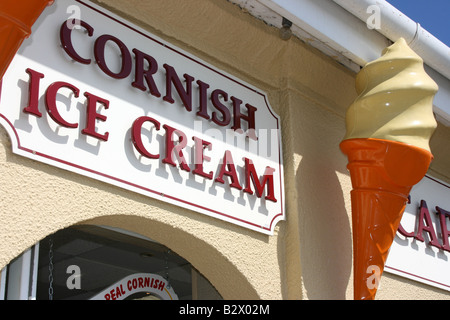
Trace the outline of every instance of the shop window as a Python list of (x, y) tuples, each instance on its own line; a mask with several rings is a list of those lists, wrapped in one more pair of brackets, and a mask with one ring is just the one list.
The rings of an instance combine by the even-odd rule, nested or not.
[(207, 279), (202, 276), (188, 261), (161, 244), (139, 236), (110, 228), (94, 226), (77, 226), (62, 230), (44, 239), (17, 258), (2, 270), (0, 281), (0, 299), (74, 300), (101, 299), (117, 300), (132, 299), (178, 299), (182, 300), (209, 299), (222, 299), (219, 294)]

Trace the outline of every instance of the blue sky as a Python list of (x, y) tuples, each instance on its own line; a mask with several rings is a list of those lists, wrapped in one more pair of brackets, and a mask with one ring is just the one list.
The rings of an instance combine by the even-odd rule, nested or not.
[(436, 37), (450, 47), (450, 0), (386, 0), (391, 4), (407, 16), (421, 25), (425, 29)]

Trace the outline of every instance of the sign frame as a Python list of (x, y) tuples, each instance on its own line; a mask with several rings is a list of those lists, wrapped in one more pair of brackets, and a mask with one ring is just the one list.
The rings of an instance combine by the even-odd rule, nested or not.
[[(84, 0), (59, 0), (45, 11), (34, 25), (31, 37), (26, 40), (13, 60), (0, 85), (0, 122), (10, 135), (12, 143), (13, 152), (22, 156), (99, 180), (166, 202), (214, 217), (264, 234), (273, 235), (274, 229), (277, 223), (285, 219), (284, 178), (280, 119), (269, 104), (266, 93), (239, 79), (180, 49), (99, 6)], [(70, 66), (55, 67), (51, 64), (44, 63), (40, 59), (51, 59), (44, 57), (54, 49), (49, 47), (46, 37), (41, 36), (45, 31), (50, 30), (54, 41), (58, 35), (63, 39), (63, 31), (45, 28), (56, 12), (64, 12), (68, 18), (69, 7), (82, 9), (78, 12), (84, 20), (84, 16), (97, 17), (100, 22), (92, 22), (96, 19), (87, 19), (88, 23), (92, 25), (98, 39), (103, 35), (108, 35), (110, 38), (103, 38), (103, 47), (107, 41), (113, 42), (117, 39), (123, 39), (128, 38), (123, 34), (131, 33), (145, 42), (164, 50), (160, 55), (177, 56), (180, 61), (178, 65), (188, 64), (191, 68), (184, 72), (185, 83), (190, 80), (187, 76), (189, 71), (200, 69), (207, 74), (206, 78), (212, 76), (216, 79), (221, 79), (220, 83), (210, 96), (222, 86), (227, 88), (221, 91), (222, 96), (216, 95), (216, 113), (223, 110), (218, 109), (219, 101), (223, 105), (224, 94), (233, 90), (242, 95), (230, 95), (229, 106), (233, 102), (231, 118), (238, 119), (238, 124), (248, 122), (248, 130), (244, 132), (240, 127), (236, 128), (236, 120), (233, 127), (215, 127), (214, 135), (206, 132), (211, 128), (211, 119), (207, 122), (199, 120), (192, 121), (189, 128), (178, 129), (170, 131), (171, 139), (177, 135), (180, 145), (182, 140), (181, 133), (188, 132), (187, 137), (196, 140), (197, 145), (207, 149), (209, 140), (221, 135), (225, 141), (214, 140), (214, 146), (219, 145), (218, 151), (226, 151), (222, 157), (215, 156), (222, 164), (221, 170), (217, 169), (221, 178), (225, 177), (227, 179), (206, 179), (225, 189), (221, 195), (209, 197), (208, 202), (198, 198), (198, 193), (184, 195), (186, 189), (181, 189), (173, 183), (176, 187), (166, 186), (164, 190), (158, 189), (161, 184), (151, 185), (146, 185), (123, 176), (119, 176), (112, 172), (117, 171), (117, 167), (112, 169), (107, 164), (104, 169), (101, 165), (91, 166), (92, 160), (82, 160), (64, 156), (74, 150), (64, 150), (54, 153), (51, 146), (44, 148), (43, 140), (26, 137), (26, 131), (43, 125), (37, 123), (45, 118), (46, 122), (51, 122), (51, 118), (58, 123), (50, 131), (56, 132), (60, 130), (65, 134), (78, 124), (78, 137), (80, 132), (91, 135), (84, 140), (91, 139), (96, 143), (86, 142), (87, 148), (95, 149), (94, 143), (106, 145), (111, 142), (114, 129), (108, 130), (104, 123), (112, 122), (112, 116), (106, 114), (117, 107), (112, 105), (118, 103), (111, 99), (109, 93), (104, 92), (106, 85), (100, 88), (90, 85), (84, 85), (83, 79), (106, 77), (110, 83), (116, 83), (122, 80), (119, 72), (113, 71), (114, 67), (104, 65), (103, 71), (109, 75), (101, 74), (98, 69), (94, 70), (94, 63), (87, 67), (82, 61), (88, 52), (82, 50), (78, 62), (76, 57), (64, 57), (64, 62)], [(57, 111), (63, 114), (63, 109), (60, 105), (59, 96), (63, 90), (70, 91), (61, 100), (70, 99), (68, 109), (78, 107), (83, 103), (73, 100), (73, 95), (80, 96), (84, 93), (87, 102), (83, 102), (88, 109), (91, 100), (96, 108), (99, 104), (102, 108), (89, 111), (77, 120), (63, 121), (71, 116), (63, 115), (55, 118), (51, 111)], [(258, 155), (257, 159), (251, 158), (254, 153), (250, 149), (251, 143), (256, 140), (260, 149), (264, 139), (252, 139), (253, 126), (256, 132), (265, 132), (265, 138), (271, 137), (270, 154), (265, 158)], [(166, 113), (158, 119), (157, 117), (161, 114), (147, 110), (140, 116), (149, 124), (156, 125), (156, 121), (152, 122), (148, 118), (161, 120), (160, 126), (164, 126), (162, 120), (166, 121), (168, 128), (174, 128), (171, 115)], [(183, 95), (177, 85), (177, 80), (172, 73), (171, 85), (175, 102), (168, 103), (183, 105)], [(241, 184), (236, 183), (240, 188), (232, 188), (234, 183), (233, 178), (234, 164), (230, 159), (234, 151), (238, 155), (234, 158), (241, 158), (246, 160), (240, 162), (240, 172), (234, 172), (234, 178), (240, 177)], [(199, 167), (195, 162), (195, 170), (191, 167), (189, 171), (196, 171), (206, 175), (208, 171), (201, 166), (213, 157), (200, 152), (202, 160)], [(227, 145), (228, 138), (240, 140), (245, 135), (245, 143), (246, 150), (241, 150), (237, 145)], [(17, 109), (16, 101), (21, 101), (20, 110), (28, 109), (28, 115), (24, 116), (22, 113), (11, 116), (9, 109), (13, 107)], [(186, 174), (177, 166), (183, 162), (179, 159), (170, 163), (162, 164), (168, 167), (175, 165), (177, 171), (173, 176)], [(253, 120), (257, 125), (251, 125), (250, 115), (252, 104), (257, 104), (257, 114)], [(167, 104), (167, 95), (155, 103), (156, 107)], [(69, 51), (63, 42), (62, 48), (56, 48), (62, 56)], [(202, 89), (207, 90), (198, 81), (203, 80), (196, 77), (198, 86), (199, 102)], [(45, 98), (48, 112), (43, 118), (39, 113), (44, 113), (42, 105)], [(34, 41), (46, 49), (44, 50), (32, 50)], [(221, 199), (226, 197), (238, 199), (235, 203), (226, 202)], [(140, 155), (154, 155), (153, 151), (143, 150)], [(166, 90), (169, 86), (167, 78), (170, 70), (166, 65)], [(97, 51), (95, 51), (97, 64), (100, 68), (102, 59), (97, 57)], [(36, 101), (35, 106), (31, 106), (31, 100), (35, 94)], [(82, 24), (87, 34), (91, 36), (89, 28)], [(54, 55), (52, 58), (56, 66), (59, 58)], [(128, 92), (133, 89), (130, 85), (122, 90)], [(227, 181), (221, 182), (220, 180), (230, 180), (231, 188), (227, 185)], [(162, 139), (162, 137), (154, 135), (151, 139)], [(239, 207), (236, 203), (239, 201), (246, 204)], [(55, 83), (59, 85), (56, 89), (50, 90)], [(247, 107), (247, 115), (242, 110), (243, 106)], [(102, 26), (101, 21), (109, 21), (107, 28), (105, 22)], [(220, 118), (216, 116), (216, 123), (221, 123)], [(175, 172), (173, 167), (165, 171)], [(263, 168), (271, 168), (273, 174)], [(215, 203), (219, 200), (223, 201), (223, 205)], [(19, 78), (15, 76), (20, 70), (21, 74)], [(167, 156), (163, 161), (171, 162)], [(265, 123), (258, 129), (259, 122)], [(194, 139), (199, 133), (202, 138)], [(177, 149), (174, 142), (171, 149)], [(128, 102), (122, 97), (124, 105)], [(88, 125), (91, 120), (96, 124)], [(136, 139), (132, 139), (136, 148)], [(28, 106), (23, 104), (28, 99)], [(82, 129), (82, 122), (87, 123)], [(71, 132), (68, 139), (76, 140), (77, 138), (70, 138)], [(240, 109), (234, 108), (237, 103)], [(118, 98), (123, 91), (117, 93)], [(53, 94), (54, 102), (50, 102)], [(127, 132), (127, 137), (133, 132)], [(58, 140), (55, 145), (61, 145)], [(166, 142), (166, 148), (171, 144)], [(184, 181), (189, 180), (184, 175)], [(172, 115), (176, 116), (181, 110)], [(188, 116), (195, 114), (191, 111)], [(165, 128), (168, 136), (169, 129)], [(95, 46), (101, 41), (96, 41)], [(66, 20), (60, 20), (60, 24)], [(103, 61), (109, 61), (105, 57)], [(53, 42), (54, 47), (58, 44)], [(52, 83), (48, 82), (50, 77)], [(20, 96), (14, 100), (16, 95)], [(149, 131), (155, 129), (150, 127)], [(90, 60), (94, 60), (93, 55)], [(122, 70), (126, 66), (122, 65)], [(211, 80), (211, 85), (215, 82)], [(206, 129), (201, 127), (206, 125)], [(120, 34), (116, 36), (116, 32)], [(28, 89), (24, 88), (28, 85)]]

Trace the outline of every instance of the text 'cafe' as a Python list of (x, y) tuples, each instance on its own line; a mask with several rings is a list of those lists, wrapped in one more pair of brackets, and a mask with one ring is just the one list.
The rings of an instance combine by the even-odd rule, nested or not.
[[(352, 198), (354, 176), (350, 177), (347, 156), (338, 148), (346, 132), (346, 111), (359, 95), (355, 90), (358, 70), (340, 62), (296, 34), (296, 23), (287, 24), (292, 37), (282, 36), (278, 25), (256, 17), (259, 11), (286, 24), (288, 18), (267, 2), (254, 0), (250, 11), (242, 1), (138, 1), (82, 0), (35, 1), (19, 8), (9, 0), (0, 7), (0, 24), (10, 35), (0, 41), (2, 52), (9, 52), (0, 88), (1, 198), (0, 299), (9, 300), (120, 300), (129, 299), (152, 300), (253, 299), (257, 300), (354, 299), (357, 273)], [(385, 264), (362, 275), (368, 287), (376, 286), (377, 299), (448, 299), (450, 280), (443, 272), (449, 265), (449, 157), (444, 146), (450, 137), (448, 126), (438, 120), (430, 145), (434, 158), (422, 180), (412, 187)], [(31, 29), (28, 35), (21, 33), (27, 23)]]

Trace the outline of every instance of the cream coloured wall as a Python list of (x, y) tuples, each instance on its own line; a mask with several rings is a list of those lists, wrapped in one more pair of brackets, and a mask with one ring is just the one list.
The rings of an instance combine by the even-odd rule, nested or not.
[[(274, 236), (267, 236), (81, 176), (14, 155), (6, 133), (1, 127), (0, 170), (0, 242), (0, 268), (24, 250), (52, 232), (79, 223), (88, 223), (114, 226), (142, 234), (167, 246), (191, 262), (216, 288), (225, 299), (352, 299), (352, 249), (350, 197), (351, 184), (346, 169), (347, 160), (339, 149), (339, 143), (345, 133), (345, 111), (355, 97), (354, 74), (334, 61), (295, 38), (285, 41), (280, 39), (277, 30), (252, 17), (238, 7), (224, 0), (167, 0), (163, 1), (115, 0), (95, 0), (101, 5), (177, 46), (267, 92), (271, 105), (282, 119), (287, 221), (279, 223)], [(423, 290), (430, 298), (449, 298), (447, 293), (387, 274), (383, 279), (378, 298), (389, 299), (397, 297), (400, 290), (407, 299), (421, 298), (415, 295), (416, 290)], [(440, 178), (450, 182), (449, 158), (443, 146), (450, 137), (449, 129), (440, 126), (431, 143), (436, 158), (432, 170)]]

